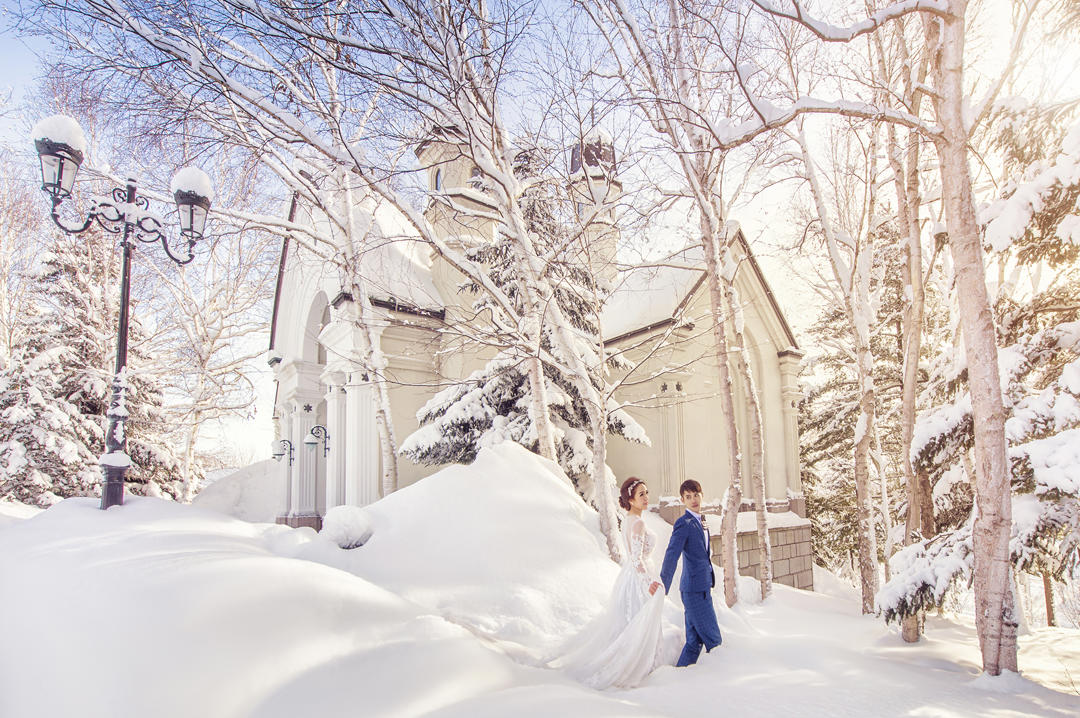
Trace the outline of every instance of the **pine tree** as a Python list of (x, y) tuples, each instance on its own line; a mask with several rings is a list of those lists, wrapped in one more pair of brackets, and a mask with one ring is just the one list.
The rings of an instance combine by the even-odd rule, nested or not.
[[(75, 239), (63, 236), (41, 257), (32, 277), (36, 304), (27, 322), (27, 340), (0, 375), (0, 466), (4, 469), (0, 496), (46, 507), (65, 497), (99, 495), (102, 475), (96, 459), (103, 452), (105, 417), (111, 392), (119, 290), (119, 260), (112, 237), (95, 228)], [(177, 496), (177, 461), (170, 451), (161, 419), (163, 397), (141, 345), (145, 335), (133, 312), (129, 331), (127, 451), (133, 462), (127, 477), (128, 490), (136, 494)]]
[[(842, 306), (834, 305), (826, 308), (809, 332), (821, 352), (811, 360), (819, 379), (810, 386), (800, 406), (800, 447), (808, 514), (812, 521), (812, 537), (816, 559), (830, 569), (839, 569), (853, 561), (849, 548), (855, 545), (858, 530), (856, 493), (852, 482), (855, 428), (859, 415), (859, 391), (854, 362), (852, 330)], [(887, 224), (879, 228), (875, 264), (885, 268), (872, 279), (870, 291), (877, 305), (878, 324), (871, 328), (870, 345), (874, 360), (874, 384), (882, 388), (875, 393), (876, 429), (880, 438), (879, 472), (885, 470), (887, 479), (898, 486), (898, 462), (888, 460), (899, 452), (899, 387), (902, 359), (900, 320), (902, 292), (900, 269), (902, 258), (896, 234)], [(899, 507), (894, 500), (889, 508), (895, 520)], [(884, 536), (879, 536), (878, 549), (885, 547)], [(890, 492), (890, 497), (900, 498), (899, 490)], [(880, 530), (880, 523), (875, 521), (875, 530)]]
[[(1007, 122), (1001, 139), (1007, 160), (1024, 168), (982, 215), (984, 237), (1001, 266), (1015, 267), (1014, 276), (1027, 275), (1033, 290), (1019, 289), (1013, 281), (1004, 282), (995, 305), (1003, 393), (1006, 399), (1013, 520), (1010, 556), (1014, 569), (1046, 570), (1060, 576), (1080, 565), (1080, 466), (1074, 447), (1080, 439), (1080, 307), (1075, 300), (1080, 294), (1080, 211), (1080, 123), (1060, 140), (1061, 148), (1052, 159), (1040, 159), (1008, 150), (1018, 137)], [(898, 575), (879, 600), (889, 620), (940, 604), (949, 588), (971, 576), (974, 506), (970, 483), (974, 427), (965, 366), (949, 378), (941, 402), (919, 417), (913, 455), (917, 468), (930, 474), (943, 530), (937, 537), (914, 545), (897, 557)], [(1052, 125), (1045, 125), (1039, 134), (1052, 133)]]
[[(539, 454), (539, 436), (530, 413), (527, 357), (520, 345), (512, 345), (500, 351), (464, 381), (452, 385), (437, 394), (416, 414), (421, 427), (403, 442), (401, 453), (422, 464), (470, 463), (482, 447), (505, 440), (512, 440)], [(532, 240), (547, 265), (542, 278), (577, 335), (576, 349), (590, 370), (590, 380), (601, 396), (609, 396), (600, 355), (598, 311), (607, 288), (589, 271), (587, 263), (576, 253), (571, 220), (559, 213), (571, 202), (556, 181), (540, 176), (536, 163), (540, 155), (535, 150), (519, 153), (514, 170), (532, 180), (521, 202)], [(561, 467), (574, 479), (587, 500), (592, 500), (590, 483), (585, 480), (593, 457), (588, 409), (574, 383), (563, 371), (568, 359), (558, 355), (557, 343), (550, 341), (551, 327), (544, 327), (540, 346), (550, 415), (556, 434), (556, 456)], [(513, 252), (513, 239), (500, 231), (494, 242), (469, 249), (468, 258), (487, 267), (492, 280), (512, 301), (521, 302), (520, 276)], [(635, 421), (613, 405), (607, 413), (608, 432), (635, 441), (645, 441), (644, 432)], [(491, 308), (490, 299), (473, 284), (463, 288), (477, 296), (474, 307), (478, 315)]]

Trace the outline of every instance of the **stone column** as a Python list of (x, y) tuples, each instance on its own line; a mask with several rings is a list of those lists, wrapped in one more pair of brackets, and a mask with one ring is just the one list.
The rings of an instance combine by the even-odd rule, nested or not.
[(802, 396), (798, 386), (797, 378), (803, 353), (795, 349), (788, 349), (778, 353), (781, 378), (781, 388), (785, 449), (785, 470), (789, 495), (793, 495), (790, 505), (790, 509), (804, 518), (806, 514), (801, 477), (801, 464), (799, 452), (798, 403)]
[(375, 416), (375, 401), (374, 388), (363, 371), (352, 372), (345, 387), (345, 410), (348, 435), (345, 439), (345, 504), (363, 506), (378, 500), (380, 484), (379, 467), (379, 444)]
[[(293, 510), (292, 480), (293, 468), (289, 453), (286, 449), (278, 461), (278, 475), (280, 503), (276, 522), (280, 524), (288, 524), (289, 517)], [(279, 431), (272, 443), (272, 452), (282, 451), (280, 444), (280, 439), (287, 439), (291, 442), (291, 410), (287, 410), (287, 413), (280, 417), (278, 424)]]
[(321, 520), (316, 509), (316, 455), (304, 442), (312, 427), (316, 424), (314, 408), (317, 400), (313, 397), (295, 399), (293, 407), (292, 436), (295, 458), (292, 474), (291, 490), (293, 499), (288, 524), (294, 527), (307, 526), (317, 529), (321, 528)]
[(324, 382), (327, 387), (326, 399), (326, 426), (329, 444), (329, 451), (325, 458), (326, 464), (326, 510), (345, 503), (345, 448), (348, 434), (346, 416), (345, 374), (337, 372), (324, 374)]

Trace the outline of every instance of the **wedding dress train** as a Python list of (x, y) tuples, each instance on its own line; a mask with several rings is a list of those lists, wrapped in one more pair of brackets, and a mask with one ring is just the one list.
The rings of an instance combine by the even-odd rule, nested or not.
[(559, 652), (561, 656), (549, 662), (549, 666), (562, 669), (586, 685), (600, 690), (612, 686), (626, 688), (637, 686), (659, 664), (662, 644), (661, 620), (665, 596), (662, 584), (652, 596), (648, 590), (652, 582), (660, 580), (649, 573), (646, 562), (656, 543), (656, 535), (647, 529), (642, 518), (630, 515), (624, 522), (622, 532), (626, 556), (605, 610)]

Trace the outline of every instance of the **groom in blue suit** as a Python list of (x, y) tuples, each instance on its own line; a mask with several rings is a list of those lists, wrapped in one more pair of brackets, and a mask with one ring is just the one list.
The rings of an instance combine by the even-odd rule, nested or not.
[(698, 659), (703, 644), (708, 652), (721, 644), (722, 640), (712, 601), (711, 590), (716, 581), (710, 556), (708, 527), (701, 512), (702, 488), (696, 480), (685, 480), (680, 487), (680, 496), (687, 509), (686, 513), (675, 521), (662, 566), (661, 577), (666, 592), (670, 592), (670, 586), (679, 558), (683, 556), (683, 568), (680, 589), (684, 606), (686, 643), (676, 665), (680, 667), (694, 664)]

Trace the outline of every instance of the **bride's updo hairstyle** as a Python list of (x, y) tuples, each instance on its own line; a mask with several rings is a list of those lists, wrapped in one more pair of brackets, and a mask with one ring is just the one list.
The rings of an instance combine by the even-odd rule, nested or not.
[(646, 484), (642, 479), (635, 477), (630, 477), (621, 485), (619, 499), (619, 506), (628, 511), (630, 508), (630, 501), (637, 486)]

